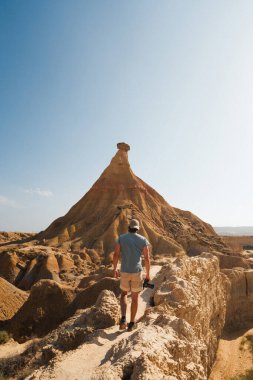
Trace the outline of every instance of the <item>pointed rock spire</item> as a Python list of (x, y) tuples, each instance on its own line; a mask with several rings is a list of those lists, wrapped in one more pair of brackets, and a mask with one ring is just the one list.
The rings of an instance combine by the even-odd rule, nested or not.
[(153, 255), (180, 255), (186, 253), (194, 253), (211, 248), (217, 251), (223, 252), (228, 249), (216, 234), (211, 226), (205, 223), (193, 214), (172, 207), (152, 188), (134, 174), (129, 164), (128, 157), (129, 145), (122, 142), (117, 144), (118, 150), (108, 166), (88, 192), (70, 209), (66, 215), (55, 220), (45, 231), (38, 235), (38, 239), (45, 239), (49, 245), (63, 246), (74, 249), (93, 248), (107, 261), (110, 253), (114, 250), (116, 238), (127, 231), (129, 220), (133, 217), (139, 220), (141, 226), (140, 233), (146, 236), (151, 243)]
[(130, 150), (130, 146), (127, 144), (123, 142), (117, 144), (117, 148), (120, 150), (126, 151), (126, 152)]

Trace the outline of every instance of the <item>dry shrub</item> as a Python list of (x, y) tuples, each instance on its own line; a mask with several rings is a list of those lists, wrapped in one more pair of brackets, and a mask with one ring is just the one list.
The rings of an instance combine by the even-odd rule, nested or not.
[(253, 370), (249, 370), (244, 374), (242, 374), (231, 377), (230, 380), (252, 380), (253, 378)]
[(0, 331), (0, 344), (3, 344), (8, 342), (11, 338), (11, 336), (7, 331), (3, 330), (4, 331)]

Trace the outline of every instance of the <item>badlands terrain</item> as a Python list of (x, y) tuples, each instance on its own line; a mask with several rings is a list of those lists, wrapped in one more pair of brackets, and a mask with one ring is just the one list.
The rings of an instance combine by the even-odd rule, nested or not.
[[(152, 380), (197, 380), (242, 379), (248, 372), (248, 380), (252, 369), (253, 315), (253, 264), (250, 253), (243, 248), (251, 243), (240, 242), (233, 244), (227, 239), (217, 235), (213, 228), (193, 214), (171, 206), (152, 188), (134, 174), (128, 162), (129, 145), (119, 142), (117, 151), (109, 165), (88, 192), (65, 215), (55, 220), (43, 231), (38, 234), (0, 232), (0, 343), (0, 379), (35, 379)], [(140, 233), (148, 238), (151, 244), (152, 281), (155, 285), (154, 290), (146, 289), (140, 295), (137, 329), (131, 332), (119, 332), (118, 325), (120, 315), (119, 300), (119, 280), (112, 278), (112, 258), (115, 242), (119, 234), (126, 232), (130, 218), (138, 218), (141, 226)]]

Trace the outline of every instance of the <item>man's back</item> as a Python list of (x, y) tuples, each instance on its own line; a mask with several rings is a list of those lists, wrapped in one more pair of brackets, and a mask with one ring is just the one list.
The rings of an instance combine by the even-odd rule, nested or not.
[(143, 251), (144, 247), (150, 245), (146, 238), (136, 233), (129, 232), (119, 237), (118, 242), (120, 244), (121, 258), (121, 272), (136, 273), (142, 271), (141, 259), (141, 255)]
[[(149, 243), (146, 238), (138, 234), (140, 227), (139, 221), (133, 218), (130, 222), (128, 227), (129, 233), (120, 236), (116, 244), (113, 258), (114, 276), (116, 278), (120, 277), (121, 299), (121, 311), (120, 330), (124, 330), (127, 326), (126, 321), (127, 299), (127, 293), (131, 291), (132, 302), (131, 303), (131, 317), (130, 322), (128, 325), (128, 331), (132, 331), (135, 327), (135, 318), (138, 306), (138, 296), (143, 287), (141, 258), (142, 252), (144, 256), (146, 272), (146, 280), (150, 281), (150, 266), (149, 249), (148, 247)], [(117, 266), (120, 254), (121, 254), (121, 275), (118, 270)]]

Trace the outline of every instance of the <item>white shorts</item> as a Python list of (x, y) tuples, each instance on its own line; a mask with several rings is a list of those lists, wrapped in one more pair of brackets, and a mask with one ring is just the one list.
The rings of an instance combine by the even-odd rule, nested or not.
[(131, 273), (121, 272), (120, 275), (120, 289), (126, 292), (132, 291), (130, 292), (139, 292), (143, 290), (143, 288), (142, 271), (135, 273)]

